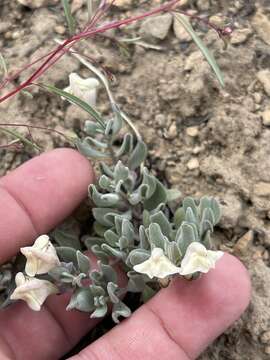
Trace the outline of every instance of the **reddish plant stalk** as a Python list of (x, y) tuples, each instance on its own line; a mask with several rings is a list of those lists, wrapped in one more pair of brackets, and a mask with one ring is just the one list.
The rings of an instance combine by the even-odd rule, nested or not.
[[(5, 95), (0, 98), (0, 103), (6, 100), (30, 85), (46, 71), (50, 67), (64, 55), (69, 49), (65, 49), (68, 45), (73, 46), (77, 42), (84, 38), (88, 38), (111, 29), (118, 28), (122, 26), (125, 26), (133, 22), (141, 20), (147, 17), (155, 15), (163, 11), (167, 11), (177, 4), (181, 0), (173, 0), (157, 8), (140, 15), (135, 16), (127, 19), (111, 22), (105, 25), (98, 27), (94, 27), (99, 18), (99, 16), (96, 17), (85, 30), (67, 39), (60, 45), (54, 50), (48, 54), (47, 58), (37, 70), (35, 70), (31, 76), (14, 89)], [(100, 9), (104, 11), (99, 15), (103, 15), (105, 9)], [(34, 64), (40, 61), (38, 58), (34, 63)], [(11, 80), (7, 79), (5, 85)], [(43, 56), (42, 59), (43, 59), (47, 56)], [(115, 1), (113, 0), (110, 5)], [(30, 64), (26, 67), (29, 68)], [(105, 10), (106, 12), (106, 5)]]

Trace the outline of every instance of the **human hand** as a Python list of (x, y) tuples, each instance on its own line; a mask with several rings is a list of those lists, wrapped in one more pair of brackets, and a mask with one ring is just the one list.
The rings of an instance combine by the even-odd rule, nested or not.
[[(190, 282), (180, 279), (175, 280), (168, 288), (162, 290), (152, 299), (119, 325), (72, 358), (74, 360), (109, 360), (132, 359), (154, 360), (158, 359), (179, 360), (194, 359), (219, 335), (238, 318), (248, 305), (250, 298), (250, 282), (246, 271), (242, 264), (234, 257), (226, 254), (218, 263), (216, 268), (198, 280)], [(88, 161), (74, 150), (62, 149), (47, 153), (30, 161), (0, 180), (0, 265), (18, 252), (20, 247), (31, 244), (38, 235), (48, 232), (70, 214), (75, 207), (86, 197), (88, 185), (93, 181), (93, 172)], [(69, 300), (67, 294), (59, 296), (52, 296), (48, 299), (40, 312), (33, 312), (23, 302), (18, 302), (0, 313), (0, 360), (52, 360), (57, 359), (74, 347), (81, 337), (97, 324), (98, 320), (89, 318), (89, 314), (65, 310)]]

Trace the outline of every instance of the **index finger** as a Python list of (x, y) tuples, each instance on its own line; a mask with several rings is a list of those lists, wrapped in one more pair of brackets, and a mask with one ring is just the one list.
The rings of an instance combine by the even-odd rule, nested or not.
[(19, 248), (31, 243), (39, 235), (49, 231), (72, 212), (72, 211), (87, 195), (87, 190), (88, 186), (93, 180), (93, 171), (88, 160), (82, 156), (76, 151), (69, 149), (57, 149), (34, 158), (6, 176), (0, 179), (0, 246), (1, 250), (0, 255), (0, 264), (4, 262), (17, 253)]

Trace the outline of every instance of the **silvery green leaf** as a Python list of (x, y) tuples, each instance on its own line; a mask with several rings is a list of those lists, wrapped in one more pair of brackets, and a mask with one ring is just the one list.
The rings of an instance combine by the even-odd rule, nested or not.
[(124, 250), (129, 248), (131, 244), (130, 245), (130, 241), (124, 236), (122, 236), (119, 238), (118, 245), (120, 249), (120, 250)]
[(131, 314), (131, 310), (121, 301), (113, 305), (112, 314), (112, 319), (113, 319), (115, 323), (119, 323), (119, 317), (121, 317), (128, 318)]
[(213, 245), (212, 246), (211, 233), (210, 231), (206, 231), (206, 232), (202, 240), (203, 245), (209, 250), (212, 249)]
[(123, 217), (119, 216), (116, 216), (115, 219), (115, 228), (118, 235), (121, 236), (122, 232), (122, 227)]
[(82, 140), (84, 141), (77, 140), (76, 143), (76, 145), (80, 153), (82, 153), (84, 156), (89, 157), (95, 159), (99, 159), (110, 158), (110, 154), (108, 153), (104, 153), (100, 151), (96, 150), (88, 143), (86, 139)]
[(150, 244), (147, 237), (144, 226), (142, 224), (139, 228), (139, 235), (140, 243), (139, 247), (142, 249), (149, 250), (150, 248)]
[(110, 246), (115, 247), (117, 243), (119, 240), (119, 235), (118, 235), (113, 231), (110, 229), (108, 230), (104, 233), (104, 237), (106, 241)]
[(191, 208), (194, 215), (198, 222), (198, 211), (197, 206), (194, 199), (190, 197), (186, 197), (183, 201), (183, 208), (186, 214), (188, 208)]
[(104, 264), (101, 262), (100, 261), (99, 265), (106, 283), (112, 282), (113, 283), (117, 283), (117, 274), (115, 270), (114, 270), (112, 266)]
[[(104, 278), (102, 273), (100, 271), (94, 270), (90, 273), (90, 279), (91, 279), (93, 284), (97, 286), (102, 288), (105, 284)], [(96, 297), (97, 297), (97, 295), (93, 295)], [(100, 294), (99, 296), (101, 296)]]
[(203, 220), (205, 221), (201, 221), (200, 226), (200, 236), (203, 237), (205, 233), (209, 231), (212, 232), (214, 231), (214, 228), (212, 223), (208, 220)]
[(89, 187), (89, 194), (96, 206), (101, 207), (109, 207), (118, 205), (121, 201), (120, 195), (112, 193), (103, 194), (98, 191), (95, 185), (91, 184)]
[(101, 177), (100, 177), (98, 182), (100, 187), (105, 190), (109, 190), (113, 188), (113, 183), (111, 179), (105, 175), (101, 175)]
[(102, 250), (108, 254), (110, 256), (112, 256), (118, 259), (124, 259), (125, 257), (125, 253), (122, 251), (121, 251), (118, 249), (112, 247), (107, 244), (106, 245), (105, 243), (101, 245)]
[(100, 259), (104, 262), (106, 263), (108, 261), (109, 255), (100, 247), (102, 246), (97, 245), (93, 245), (91, 248), (91, 250), (96, 257)]
[(145, 160), (147, 156), (147, 148), (146, 144), (142, 141), (138, 140), (138, 141), (134, 149), (129, 158), (128, 163), (128, 168), (132, 170), (134, 170), (142, 164)]
[(101, 225), (110, 227), (114, 225), (114, 219), (117, 214), (118, 216), (118, 212), (114, 209), (110, 208), (93, 208), (92, 210), (94, 218), (98, 221)]
[(84, 312), (91, 312), (95, 309), (94, 304), (94, 298), (90, 288), (79, 288), (74, 292), (66, 309), (67, 310), (77, 309), (78, 310)]
[(102, 238), (104, 237), (104, 233), (107, 231), (107, 227), (100, 224), (96, 221), (95, 221), (93, 226), (94, 230), (97, 235), (98, 236)]
[(119, 286), (112, 282), (109, 282), (107, 285), (107, 291), (111, 301), (113, 304), (118, 303), (120, 301), (118, 295)]
[(120, 180), (116, 183), (115, 188), (115, 192), (117, 193), (121, 193), (123, 189), (124, 192), (124, 190), (123, 186), (124, 182), (123, 180)]
[(90, 285), (91, 293), (92, 293), (94, 297), (98, 297), (105, 296), (105, 291), (101, 286), (93, 285), (94, 284)]
[(118, 161), (115, 167), (113, 176), (116, 183), (120, 181), (120, 180), (125, 181), (129, 176), (129, 171), (128, 167), (124, 166), (122, 162), (120, 161)]
[(106, 136), (111, 136), (113, 131), (113, 119), (109, 119), (106, 124), (105, 133)]
[(119, 158), (124, 155), (127, 154), (128, 154), (132, 151), (133, 147), (133, 135), (129, 133), (125, 134), (122, 144), (120, 148), (116, 153), (116, 157)]
[(76, 268), (78, 266), (77, 259), (77, 257), (76, 250), (70, 247), (56, 247), (57, 254), (60, 260), (67, 263), (72, 262)]
[(97, 308), (96, 309), (91, 315), (90, 318), (101, 318), (105, 316), (108, 310), (106, 303), (105, 305)]
[(85, 131), (87, 135), (94, 136), (98, 133), (104, 133), (104, 129), (100, 126), (100, 124), (93, 122), (89, 120), (88, 119), (85, 123), (84, 127), (84, 131)]
[(77, 251), (77, 255), (78, 269), (79, 269), (81, 273), (88, 274), (90, 270), (90, 261), (88, 257), (81, 252), (79, 251)]
[(92, 146), (94, 146), (102, 149), (106, 149), (108, 148), (108, 144), (100, 141), (96, 139), (89, 136), (85, 138), (84, 141), (88, 144)]
[(91, 250), (92, 246), (95, 245), (99, 245), (104, 241), (103, 238), (97, 237), (86, 235), (82, 237), (82, 242), (84, 243), (88, 250)]
[(109, 166), (105, 163), (104, 162), (100, 162), (99, 166), (100, 166), (101, 173), (111, 178), (113, 178), (114, 173), (113, 172)]
[(81, 250), (80, 235), (80, 228), (78, 223), (75, 219), (71, 218), (70, 218), (59, 226), (54, 230), (53, 229), (52, 235), (54, 239), (59, 246), (62, 246), (71, 247), (77, 250)]
[(149, 227), (149, 241), (152, 247), (156, 248), (160, 248), (164, 250), (164, 252), (166, 248), (166, 244), (168, 243), (168, 240), (166, 236), (164, 236), (159, 225), (155, 223), (151, 223)]
[(150, 224), (150, 215), (149, 211), (145, 210), (143, 212), (143, 226), (146, 228), (148, 228)]
[(185, 218), (185, 219), (187, 222), (197, 224), (198, 222), (198, 220), (195, 215), (191, 207), (188, 207), (186, 211)]
[(167, 202), (167, 192), (165, 188), (161, 182), (157, 180), (156, 181), (156, 188), (152, 196), (148, 199), (144, 201), (144, 209), (148, 210), (152, 210), (156, 208), (161, 204), (163, 204)]
[(139, 249), (139, 248), (131, 251), (128, 256), (126, 262), (128, 266), (132, 267), (145, 261), (149, 259), (151, 254), (149, 253), (151, 252), (143, 249)]
[(126, 237), (129, 241), (132, 241), (134, 237), (135, 231), (134, 233), (134, 228), (131, 222), (127, 219), (123, 219), (122, 223), (122, 227), (121, 231), (122, 235)]
[(162, 211), (160, 211), (155, 214), (151, 215), (150, 218), (151, 223), (157, 223), (160, 227), (162, 232), (165, 236), (169, 237), (171, 232), (171, 225), (167, 218)]
[(221, 213), (221, 208), (217, 200), (213, 198), (211, 200), (211, 210), (213, 211), (214, 217), (214, 225), (216, 225), (220, 220), (222, 214)]
[(174, 215), (174, 223), (177, 230), (185, 220), (185, 212), (183, 208), (182, 207), (177, 209)]
[(59, 266), (55, 267), (48, 272), (49, 276), (51, 276), (54, 280), (59, 281), (61, 281), (63, 274), (69, 273), (69, 270), (64, 266)]
[(156, 189), (156, 178), (152, 175), (151, 175), (146, 167), (144, 167), (143, 172), (143, 179), (142, 184), (147, 185), (147, 190), (145, 196), (146, 199), (149, 199), (154, 193)]
[(144, 200), (149, 198), (147, 194), (149, 193), (149, 185), (145, 184), (141, 184), (134, 192), (129, 195), (128, 199), (131, 205), (136, 205), (144, 201)]
[(191, 224), (185, 223), (184, 222), (178, 230), (176, 236), (176, 242), (180, 249), (182, 254), (185, 254), (188, 246), (193, 242), (196, 241), (196, 235), (194, 229), (194, 228)]
[(175, 201), (180, 199), (182, 195), (181, 191), (180, 191), (176, 189), (167, 189), (167, 201), (170, 202)]
[(177, 266), (180, 265), (180, 260), (181, 262), (182, 256), (181, 251), (179, 247), (175, 241), (171, 242), (168, 242), (166, 248), (166, 254), (171, 261)]
[(115, 115), (114, 119), (113, 128), (113, 135), (117, 135), (123, 126), (123, 118), (121, 114), (121, 112), (117, 104), (116, 103), (112, 103), (112, 108)]
[(213, 225), (214, 225), (215, 221), (214, 214), (211, 208), (205, 208), (203, 211), (202, 215), (201, 222), (208, 221)]

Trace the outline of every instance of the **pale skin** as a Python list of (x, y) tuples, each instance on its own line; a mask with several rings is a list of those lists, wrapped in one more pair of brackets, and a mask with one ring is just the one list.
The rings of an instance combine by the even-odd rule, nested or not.
[[(214, 269), (197, 281), (191, 282), (177, 279), (166, 289), (161, 290), (156, 296), (126, 320), (78, 354), (72, 357), (72, 360), (120, 360), (124, 359), (135, 360), (139, 359), (150, 360), (162, 359), (175, 360), (195, 359), (208, 345), (237, 319), (246, 308), (250, 300), (250, 282), (246, 269), (235, 257), (225, 254)], [(89, 162), (75, 151), (66, 149), (61, 149), (41, 155), (26, 163), (19, 168), (0, 180), (0, 263), (3, 263), (19, 251), (19, 247), (31, 245), (38, 235), (48, 232), (72, 212), (87, 195), (87, 187), (93, 181), (94, 175)], [(27, 359), (44, 360), (57, 360), (77, 344), (80, 338), (97, 324), (97, 320), (90, 319), (88, 314), (72, 311), (66, 312), (65, 308), (68, 302), (68, 295), (49, 297), (41, 312), (32, 312), (24, 302), (19, 302), (0, 313), (0, 360), (23, 360)]]

